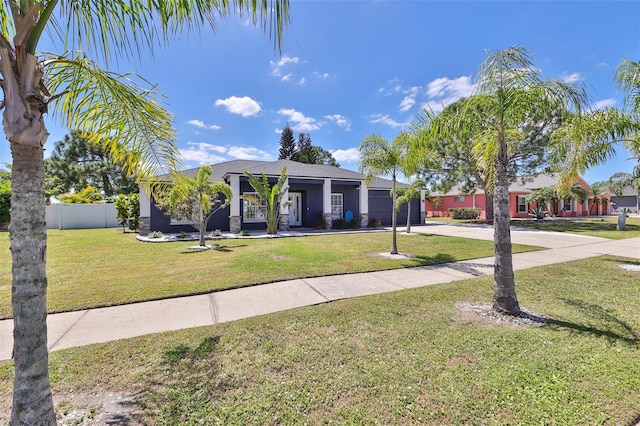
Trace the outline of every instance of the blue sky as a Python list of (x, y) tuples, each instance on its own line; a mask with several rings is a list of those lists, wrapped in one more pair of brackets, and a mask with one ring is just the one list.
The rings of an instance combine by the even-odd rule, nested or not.
[[(331, 151), (344, 168), (358, 170), (357, 148), (366, 134), (377, 133), (390, 140), (409, 125), (419, 111), (427, 105), (437, 109), (469, 94), (474, 71), (484, 58), (486, 49), (497, 50), (513, 45), (525, 46), (545, 76), (584, 82), (589, 93), (592, 106), (622, 106), (622, 97), (613, 84), (614, 70), (623, 58), (640, 59), (640, 1), (440, 1), (291, 1), (292, 24), (285, 33), (281, 55), (277, 54), (268, 38), (245, 20), (235, 17), (220, 22), (216, 35), (209, 30), (184, 36), (157, 50), (154, 58), (146, 57), (134, 62), (119, 61), (118, 71), (140, 73), (166, 95), (168, 108), (174, 113), (179, 145), (187, 168), (234, 159), (276, 160), (278, 155), (280, 132), (288, 122), (294, 130), (310, 133), (313, 144)], [(634, 162), (625, 151), (605, 165), (589, 170), (584, 177), (589, 182), (606, 179), (616, 171), (632, 171)], [(69, 132), (50, 119), (46, 122), (50, 130), (49, 147)], [(0, 144), (0, 162), (10, 162), (9, 144)]]

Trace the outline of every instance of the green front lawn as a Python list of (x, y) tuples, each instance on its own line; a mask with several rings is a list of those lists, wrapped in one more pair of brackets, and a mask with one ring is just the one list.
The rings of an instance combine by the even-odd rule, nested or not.
[[(511, 226), (517, 228), (526, 228), (560, 232), (565, 232), (612, 239), (622, 239), (640, 237), (640, 217), (628, 217), (626, 223), (626, 231), (616, 231), (617, 216), (606, 216), (604, 217), (590, 217), (575, 219), (546, 219), (538, 221), (534, 219), (526, 220), (511, 220)], [(455, 220), (450, 217), (429, 217), (426, 222), (437, 222), (465, 224), (484, 223), (484, 220)]]
[[(324, 235), (296, 238), (230, 239), (217, 241), (220, 245), (219, 250), (193, 251), (188, 249), (195, 242), (145, 243), (136, 240), (134, 233), (122, 234), (118, 229), (99, 229), (95, 230), (50, 230), (48, 234), (47, 273), (49, 282), (48, 295), (49, 312), (58, 312), (200, 293), (296, 278), (409, 267), (491, 256), (494, 252), (492, 242), (449, 237), (430, 235), (404, 235), (398, 232), (398, 247), (400, 252), (415, 255), (412, 259), (396, 260), (380, 257), (377, 253), (390, 251), (391, 234), (387, 232)], [(8, 233), (0, 233), (0, 318), (10, 317), (11, 268)], [(537, 250), (535, 247), (514, 245), (514, 252)]]
[[(418, 425), (486, 424), (613, 425), (629, 424), (640, 408), (640, 273), (620, 269), (621, 264), (640, 266), (640, 261), (602, 257), (520, 271), (515, 274), (521, 306), (552, 320), (544, 326), (497, 324), (459, 309), (461, 302), (491, 303), (492, 277), (487, 277), (319, 305), (213, 326), (149, 336), (51, 353), (51, 380), (62, 411), (70, 411), (83, 395), (99, 395), (112, 399), (126, 392), (137, 396), (136, 409), (144, 412), (143, 424), (173, 425), (180, 424), (267, 425), (319, 424)], [(0, 406), (10, 407), (12, 364), (9, 360), (0, 364)]]

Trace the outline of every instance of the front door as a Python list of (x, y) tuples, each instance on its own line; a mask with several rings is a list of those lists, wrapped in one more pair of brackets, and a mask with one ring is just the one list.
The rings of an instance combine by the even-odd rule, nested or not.
[(289, 201), (290, 205), (289, 210), (289, 226), (302, 226), (302, 198), (301, 193), (291, 192), (289, 194)]

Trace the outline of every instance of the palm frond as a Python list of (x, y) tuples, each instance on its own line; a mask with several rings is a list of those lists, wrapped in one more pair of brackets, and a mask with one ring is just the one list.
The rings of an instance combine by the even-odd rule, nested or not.
[[(85, 56), (80, 54), (74, 57), (68, 56), (56, 57), (49, 55), (44, 67), (50, 92), (66, 94), (53, 100), (53, 115), (59, 117), (64, 124), (71, 129), (79, 129), (87, 133), (94, 143), (102, 143), (104, 148), (113, 155), (115, 160), (122, 163), (125, 170), (142, 178), (150, 178), (178, 168), (178, 152), (175, 142), (176, 135), (172, 125), (173, 115), (163, 107), (161, 96), (152, 89), (142, 87), (141, 84), (151, 85), (134, 74), (123, 75), (103, 70)], [(128, 151), (135, 155), (127, 155)]]
[(275, 49), (280, 49), (284, 28), (290, 23), (289, 6), (288, 0), (223, 0), (217, 1), (193, 0), (136, 1), (122, 0), (60, 0), (59, 17), (52, 19), (52, 25), (63, 38), (66, 49), (93, 51), (109, 62), (111, 52), (117, 52), (132, 57), (138, 57), (142, 51), (152, 51), (156, 46), (185, 31), (192, 31), (208, 24), (215, 32), (218, 19), (224, 19), (234, 13), (242, 17), (248, 16), (252, 19), (254, 26), (259, 26), (273, 39)]

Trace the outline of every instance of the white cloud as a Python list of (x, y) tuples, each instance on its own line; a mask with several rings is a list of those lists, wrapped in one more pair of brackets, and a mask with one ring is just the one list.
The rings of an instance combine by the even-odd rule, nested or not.
[(182, 158), (187, 162), (196, 162), (199, 164), (213, 164), (228, 161), (229, 158), (255, 160), (271, 160), (270, 154), (255, 147), (247, 146), (232, 146), (228, 147), (201, 142), (187, 142), (187, 148), (179, 150)]
[(324, 118), (335, 123), (338, 126), (343, 128), (348, 131), (352, 130), (351, 129), (350, 125), (351, 125), (350, 121), (345, 117), (339, 114), (335, 114), (331, 115), (325, 115)]
[(199, 142), (188, 142), (187, 145), (190, 148), (180, 149), (179, 151), (182, 158), (186, 161), (192, 161), (197, 162), (200, 164), (213, 164), (228, 160), (224, 156), (220, 155), (226, 153), (226, 148), (221, 146)]
[(297, 57), (291, 57), (284, 55), (278, 62), (270, 61), (271, 66), (281, 67), (289, 63), (297, 64), (299, 62), (299, 58)]
[(291, 78), (293, 74), (291, 73), (290, 73), (286, 75), (281, 78), (281, 81), (289, 81)]
[(272, 157), (266, 152), (254, 147), (249, 147), (233, 146), (228, 148), (228, 155), (235, 158), (239, 159), (252, 160), (268, 160)]
[(334, 158), (339, 162), (356, 162), (360, 160), (360, 151), (356, 148), (350, 148), (345, 150), (341, 149), (337, 150), (331, 152)]
[(240, 115), (244, 117), (256, 116), (260, 113), (261, 109), (260, 103), (247, 96), (241, 97), (232, 96), (225, 99), (219, 99), (215, 101), (215, 106), (224, 106), (229, 112)]
[(408, 96), (407, 96), (400, 102), (399, 106), (400, 108), (400, 112), (405, 112), (411, 108), (416, 102), (414, 98), (414, 96), (410, 95)]
[(565, 83), (574, 83), (578, 81), (581, 81), (583, 78), (581, 74), (577, 72), (569, 74), (565, 73), (564, 72), (561, 76), (561, 80)]
[(326, 79), (330, 78), (330, 74), (326, 73), (320, 73), (314, 70), (313, 75), (321, 79)]
[(391, 117), (387, 114), (388, 115), (377, 114), (373, 114), (371, 117), (371, 123), (376, 124), (383, 124), (392, 127), (404, 127), (408, 126), (408, 123), (404, 123), (398, 122), (390, 118)]
[(300, 132), (309, 132), (315, 130), (317, 130), (323, 125), (315, 119), (310, 117), (307, 117), (303, 114), (293, 109), (283, 109), (278, 110), (278, 114), (284, 116), (288, 117), (288, 121), (292, 123), (291, 127), (293, 131)]
[(609, 99), (605, 99), (595, 102), (591, 107), (592, 110), (600, 110), (605, 109), (613, 106), (617, 103), (616, 99), (610, 98)]
[(200, 120), (189, 120), (187, 123), (199, 128), (204, 128), (208, 129), (217, 130), (221, 129), (221, 126), (217, 125), (208, 125), (203, 122)]
[[(298, 64), (300, 58), (296, 57), (291, 57), (284, 55), (280, 60), (276, 62), (272, 60), (270, 64), (273, 69), (271, 75), (275, 77), (280, 77), (282, 74), (282, 69), (288, 64)], [(288, 81), (288, 79), (284, 79), (281, 81)]]
[(305, 85), (306, 81), (306, 78), (304, 77), (302, 77), (298, 82), (297, 84), (303, 86), (301, 85)]
[(451, 102), (447, 103), (442, 100), (432, 100), (425, 103), (421, 104), (421, 110), (426, 110), (435, 113), (441, 112), (444, 108), (444, 107), (448, 106)]
[(455, 79), (451, 79), (444, 77), (433, 80), (427, 86), (427, 91), (426, 93), (429, 99), (438, 98), (455, 98), (454, 102), (464, 97), (467, 97), (472, 94), (474, 86), (471, 82), (471, 76), (462, 76)]

